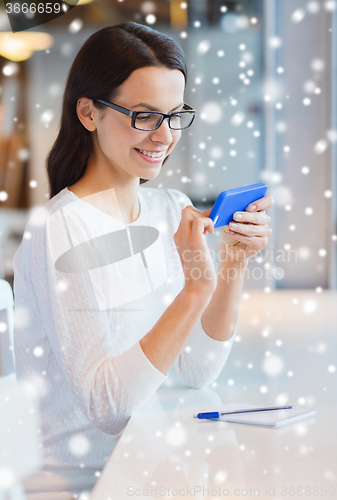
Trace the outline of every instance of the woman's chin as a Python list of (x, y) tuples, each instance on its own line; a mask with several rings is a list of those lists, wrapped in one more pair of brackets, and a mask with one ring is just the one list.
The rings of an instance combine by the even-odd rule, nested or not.
[(145, 172), (140, 172), (140, 173), (139, 177), (143, 179), (149, 180), (154, 179), (159, 175), (160, 171), (159, 167), (158, 169), (157, 167), (157, 171), (152, 171), (150, 174), (148, 170)]

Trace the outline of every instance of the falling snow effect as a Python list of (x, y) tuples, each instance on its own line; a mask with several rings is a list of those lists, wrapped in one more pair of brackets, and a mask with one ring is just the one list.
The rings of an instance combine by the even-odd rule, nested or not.
[(73, 455), (78, 456), (86, 455), (89, 452), (90, 448), (90, 442), (86, 436), (80, 434), (76, 434), (69, 439), (69, 448)]
[[(246, 329), (237, 338), (223, 378), (211, 385), (213, 389), (223, 384), (222, 403), (228, 398), (281, 405), (294, 403), (306, 407), (328, 404), (332, 397), (336, 372), (335, 346), (330, 338), (320, 338), (324, 333), (317, 319), (322, 310), (319, 294), (328, 286), (319, 265), (327, 272), (329, 259), (337, 241), (335, 228), (330, 229), (325, 222), (335, 195), (335, 187), (322, 182), (328, 167), (327, 158), (337, 140), (337, 130), (323, 121), (321, 113), (327, 105), (328, 90), (326, 84), (330, 77), (330, 61), (313, 46), (297, 79), (284, 55), (289, 43), (284, 34), (276, 34), (269, 39), (268, 46), (277, 60), (270, 80), (263, 81), (258, 62), (263, 50), (256, 42), (253, 30), (263, 27), (265, 20), (258, 17), (229, 12), (222, 6), (221, 28), (228, 38), (218, 41), (197, 29), (205, 27), (196, 20), (192, 29), (184, 28), (177, 36), (183, 44), (191, 43), (193, 48), (190, 63), (189, 104), (197, 108), (198, 120), (177, 146), (177, 161), (169, 160), (156, 181), (161, 188), (172, 187), (191, 192), (198, 187), (202, 201), (213, 201), (219, 192), (231, 187), (257, 182), (266, 182), (275, 201), (277, 226), (272, 223), (274, 251), (296, 252), (296, 261), (290, 259), (285, 263), (270, 262), (281, 266), (283, 273), (277, 280), (279, 288), (311, 288), (311, 297), (298, 296), (294, 291), (283, 312), (277, 307), (270, 316), (264, 315), (262, 301), (247, 313)], [(186, 448), (189, 426), (177, 421), (161, 432), (156, 426), (147, 431), (148, 443), (154, 437), (169, 446), (178, 474), (190, 458), (197, 456), (200, 463), (213, 453), (213, 443), (220, 439), (221, 433), (199, 433), (197, 437), (202, 440), (202, 451)], [(337, 9), (334, 1), (307, 1), (289, 10), (287, 29), (297, 33), (299, 47), (308, 44), (305, 32), (310, 22), (319, 22), (319, 16), (329, 16)], [(45, 94), (37, 98), (35, 105), (39, 127), (56, 130), (59, 111), (48, 103), (62, 100), (64, 78), (49, 77), (46, 70)], [(288, 439), (286, 433), (282, 438), (282, 452), (298, 459), (312, 459), (317, 445), (312, 443), (312, 427), (300, 423)], [(95, 444), (84, 434), (78, 434), (62, 443), (57, 451), (61, 456), (65, 449), (79, 467), (91, 454)], [(30, 379), (41, 398), (49, 395), (48, 375), (44, 345), (40, 342), (25, 353), (39, 362), (40, 372)], [(57, 49), (67, 68), (77, 52), (73, 41), (86, 26), (82, 19), (74, 19), (67, 28), (72, 38), (44, 54), (45, 61), (50, 60)], [(160, 17), (156, 2), (148, 1), (139, 4), (140, 21), (155, 29)], [(224, 446), (223, 455), (240, 452), (247, 461), (259, 455), (258, 448), (247, 442), (237, 444), (234, 439), (229, 450)], [(242, 471), (220, 467), (220, 462), (210, 473), (214, 485), (223, 486)], [(259, 153), (266, 146), (267, 134), (271, 134), (277, 148), (275, 168)], [(23, 331), (29, 328), (32, 312), (20, 304), (16, 309), (16, 324)], [(318, 470), (328, 486), (336, 486), (337, 474), (331, 465), (323, 463)], [(12, 470), (1, 467), (0, 472), (0, 487), (9, 487), (13, 481)], [(282, 477), (283, 470), (269, 466), (258, 472), (268, 479)], [(105, 451), (103, 463), (107, 460), (115, 444), (106, 433), (100, 443)], [(63, 278), (55, 281), (55, 294), (61, 296), (68, 293), (70, 283)], [(5, 63), (2, 70), (4, 78), (18, 74), (20, 67), (17, 63)], [(294, 334), (304, 321), (315, 326), (300, 339)], [(167, 308), (175, 297), (168, 290), (161, 298), (161, 308)], [(274, 291), (271, 287), (252, 280), (249, 286), (260, 288), (266, 296)], [(125, 436), (125, 451), (130, 456), (136, 436)], [(264, 109), (273, 113), (272, 129), (261, 119)], [(28, 161), (32, 152), (22, 147), (17, 157), (22, 161)], [(43, 208), (39, 220), (35, 219), (37, 229), (45, 224)], [(89, 492), (84, 491), (76, 497), (82, 500), (90, 499)], [(29, 189), (37, 188), (36, 180), (29, 179)], [(31, 241), (32, 232), (26, 230), (24, 241)], [(241, 302), (249, 304), (251, 298), (247, 292)], [(184, 348), (185, 357), (192, 353), (189, 345)], [(198, 477), (206, 481), (207, 473), (203, 470)], [(0, 200), (5, 201), (8, 193), (1, 191)], [(144, 468), (144, 478), (151, 478), (150, 472)], [(145, 459), (141, 454), (136, 458), (141, 465)], [(266, 259), (261, 257), (261, 264), (266, 271)], [(165, 235), (166, 227), (159, 225), (159, 231)], [(0, 335), (6, 330), (0, 322)], [(55, 381), (63, 375), (54, 373)], [(305, 137), (312, 127), (314, 133)], [(284, 322), (283, 330), (276, 325)], [(189, 162), (190, 170), (183, 170)], [(271, 316), (277, 318), (272, 325)], [(183, 151), (187, 156), (180, 160)], [(316, 376), (310, 371), (315, 367)], [(310, 282), (305, 280), (311, 274)]]

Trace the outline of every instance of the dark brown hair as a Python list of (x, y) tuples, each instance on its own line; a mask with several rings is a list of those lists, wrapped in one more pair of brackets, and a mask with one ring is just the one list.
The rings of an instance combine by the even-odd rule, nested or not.
[[(103, 28), (90, 36), (83, 45), (77, 55), (70, 69), (68, 76), (63, 98), (62, 113), (59, 133), (47, 157), (47, 171), (51, 199), (64, 188), (73, 184), (81, 178), (85, 172), (87, 164), (92, 148), (91, 132), (84, 127), (77, 116), (76, 109), (77, 100), (82, 97), (86, 97), (94, 101), (94, 105), (99, 109), (107, 109), (104, 105), (93, 100), (98, 99), (113, 101), (120, 91), (120, 87), (133, 71), (143, 67), (154, 66), (180, 70), (184, 75), (186, 85), (187, 77), (187, 66), (184, 54), (178, 43), (167, 35), (146, 26), (131, 22), (125, 22), (119, 24)], [(140, 184), (147, 182), (147, 179), (140, 179)], [(168, 155), (163, 162), (168, 159)]]

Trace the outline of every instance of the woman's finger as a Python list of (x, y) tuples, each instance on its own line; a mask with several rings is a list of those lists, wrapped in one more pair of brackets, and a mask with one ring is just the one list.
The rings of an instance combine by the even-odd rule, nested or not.
[(204, 216), (208, 217), (212, 210), (212, 208), (209, 209), (205, 211), (201, 212), (202, 214), (203, 212)]
[(228, 226), (225, 226), (223, 229), (221, 236), (221, 239), (226, 245), (233, 246), (238, 243), (238, 242), (235, 237), (235, 234), (229, 234), (229, 230)]
[(205, 217), (198, 217), (193, 220), (192, 224), (191, 241), (193, 243), (197, 243), (197, 242), (200, 238), (200, 234), (204, 235), (207, 231), (212, 233), (212, 221), (209, 219)]
[(233, 220), (241, 223), (245, 223), (258, 224), (261, 225), (268, 224), (271, 220), (271, 219), (264, 211), (260, 212), (248, 212), (245, 211), (241, 212), (235, 212), (233, 215)]
[(229, 225), (229, 234), (240, 234), (251, 237), (259, 237), (270, 236), (272, 233), (272, 229), (267, 225), (260, 225), (246, 224), (230, 222)]
[(256, 201), (255, 201), (246, 207), (245, 211), (252, 212), (265, 210), (271, 207), (274, 203), (274, 199), (270, 196), (266, 196)]
[[(181, 230), (181, 235), (182, 239), (186, 242), (194, 235), (192, 230), (193, 226), (193, 219), (200, 219), (203, 225), (202, 230), (202, 234), (205, 234), (207, 232), (214, 232), (214, 226), (213, 221), (209, 218), (204, 216), (202, 212), (190, 205), (182, 209)], [(197, 228), (201, 227), (197, 225)]]
[[(266, 236), (261, 237), (247, 236), (237, 233), (236, 232), (233, 236), (238, 242), (246, 244), (248, 247), (256, 251), (260, 251), (262, 249), (267, 245), (268, 241), (268, 237)], [(229, 234), (232, 235), (231, 231)]]

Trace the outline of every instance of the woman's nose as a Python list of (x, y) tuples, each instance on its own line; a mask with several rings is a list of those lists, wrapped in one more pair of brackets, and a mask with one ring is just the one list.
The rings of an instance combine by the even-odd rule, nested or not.
[(172, 132), (169, 126), (168, 118), (165, 118), (161, 124), (158, 129), (154, 130), (152, 133), (152, 139), (156, 141), (160, 142), (166, 145), (170, 145), (173, 141), (172, 136)]

